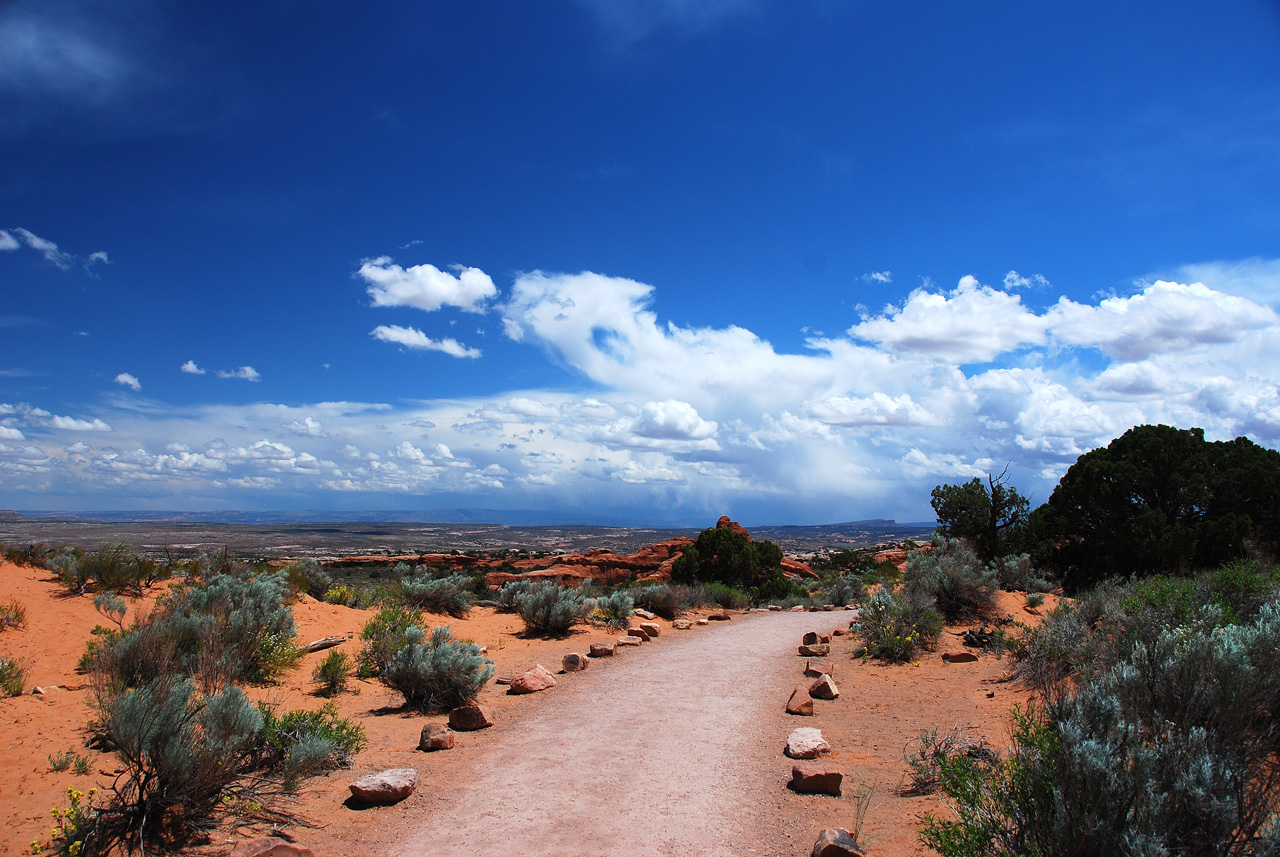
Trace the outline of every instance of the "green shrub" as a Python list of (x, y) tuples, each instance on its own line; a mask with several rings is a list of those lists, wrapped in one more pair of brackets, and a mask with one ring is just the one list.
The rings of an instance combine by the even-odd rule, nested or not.
[(453, 641), (450, 626), (433, 627), (429, 638), (421, 627), (410, 626), (405, 635), (407, 644), (393, 655), (381, 677), (387, 684), (402, 694), (408, 707), (425, 712), (445, 711), (474, 701), (484, 684), (492, 677), (494, 670), (493, 661), (482, 657), (478, 644)]
[(679, 587), (661, 584), (648, 584), (631, 590), (630, 595), (636, 606), (649, 611), (667, 620), (672, 620), (688, 605), (684, 602), (688, 595), (689, 587)]
[(212, 812), (254, 766), (263, 717), (236, 686), (201, 696), (191, 679), (167, 677), (104, 700), (105, 728), (125, 769), (116, 779), (111, 802), (97, 815), (94, 831), (100, 854), (122, 846), (143, 848), (178, 846), (194, 832), (210, 828)]
[(27, 667), (15, 658), (8, 656), (0, 656), (0, 691), (10, 697), (19, 696), (23, 693), (27, 674)]
[(1137, 642), (1105, 669), (1052, 698), (1042, 713), (1015, 714), (1014, 746), (1008, 758), (980, 764), (957, 756), (943, 764), (942, 787), (956, 806), (957, 820), (928, 819), (921, 839), (944, 855), (997, 854), (1275, 854), (1280, 846), (1280, 830), (1275, 823), (1275, 786), (1280, 736), (1273, 719), (1280, 706), (1280, 598), (1263, 605), (1252, 623), (1228, 625), (1215, 605), (1202, 608), (1190, 623), (1162, 629), (1152, 642)]
[(871, 655), (890, 662), (905, 662), (911, 660), (919, 650), (933, 647), (942, 628), (941, 618), (931, 607), (931, 602), (919, 592), (907, 591), (899, 598), (885, 587), (881, 587), (864, 605), (856, 629)]
[(844, 606), (862, 602), (867, 596), (867, 590), (861, 578), (854, 574), (841, 574), (822, 581), (821, 596), (822, 603), (838, 606)]
[(109, 541), (93, 552), (86, 552), (78, 548), (67, 547), (49, 561), (59, 580), (71, 593), (82, 594), (92, 588), (101, 591), (127, 591), (139, 594), (156, 582), (172, 577), (173, 566), (156, 562), (137, 552), (129, 544), (119, 541)]
[(614, 593), (600, 597), (595, 600), (595, 611), (594, 618), (598, 621), (610, 627), (619, 628), (625, 627), (633, 614), (634, 604), (632, 596), (625, 591), (620, 590)]
[[(749, 536), (729, 529), (716, 527), (703, 530), (692, 545), (685, 548), (672, 566), (671, 581), (676, 584), (717, 583), (744, 590), (767, 590), (781, 579), (780, 567), (782, 555), (777, 545), (769, 541), (752, 541)], [(760, 598), (766, 598), (772, 592), (766, 592)]]
[(396, 589), (397, 598), (407, 604), (429, 613), (450, 615), (455, 618), (465, 618), (469, 610), (471, 602), (471, 579), (464, 575), (451, 575), (439, 578), (406, 576), (397, 582)]
[(262, 727), (259, 741), (260, 765), (269, 771), (282, 775), (287, 783), (294, 783), (299, 777), (332, 769), (350, 767), (353, 756), (367, 745), (364, 727), (340, 716), (331, 702), (314, 711), (295, 710), (278, 717), (271, 706), (260, 703), (258, 708), (262, 718)]
[(8, 603), (0, 605), (0, 632), (10, 628), (18, 629), (25, 625), (27, 620), (26, 608), (16, 599)]
[(701, 591), (698, 595), (699, 600), (706, 604), (714, 604), (722, 608), (731, 609), (744, 609), (750, 605), (751, 599), (746, 593), (733, 587), (719, 583), (711, 583), (698, 587)]
[(306, 594), (318, 600), (326, 600), (326, 594), (332, 585), (332, 578), (320, 565), (316, 559), (308, 557), (293, 562), (281, 569), (287, 583), (291, 590), (299, 594)]
[(1027, 592), (1025, 598), (1026, 606), (1035, 609), (1039, 608), (1046, 602), (1043, 594), (1036, 592)]
[(367, 590), (352, 586), (341, 584), (329, 587), (323, 599), (327, 603), (344, 606), (356, 609), (367, 609), (373, 601)]
[(516, 610), (525, 623), (526, 632), (537, 635), (566, 635), (571, 627), (586, 620), (594, 609), (594, 603), (574, 590), (564, 588), (553, 582), (542, 581), (529, 586), (527, 590), (516, 597)]
[(113, 591), (104, 591), (94, 596), (94, 606), (97, 611), (116, 625), (119, 630), (123, 631), (123, 620), (128, 608), (127, 603)]
[(346, 684), (352, 669), (351, 659), (344, 653), (335, 648), (330, 650), (326, 657), (313, 669), (312, 678), (318, 685), (317, 694), (326, 697), (335, 695), (346, 690)]
[(51, 569), (49, 562), (56, 553), (45, 541), (28, 545), (22, 548), (6, 548), (4, 554), (7, 561), (17, 564), (37, 568)]
[(420, 624), (422, 616), (416, 611), (400, 606), (388, 606), (380, 609), (365, 625), (360, 635), (365, 644), (358, 658), (357, 672), (359, 676), (366, 678), (382, 675), (394, 654), (407, 644), (407, 632), (410, 627)]
[(908, 591), (922, 592), (933, 598), (937, 610), (947, 622), (953, 623), (987, 614), (994, 608), (997, 576), (995, 571), (981, 563), (972, 548), (962, 541), (934, 536), (932, 552), (913, 551), (908, 556), (907, 569), (904, 579)]
[(531, 580), (518, 580), (510, 581), (503, 585), (497, 596), (498, 608), (501, 612), (518, 613), (518, 598), (526, 593), (539, 581)]

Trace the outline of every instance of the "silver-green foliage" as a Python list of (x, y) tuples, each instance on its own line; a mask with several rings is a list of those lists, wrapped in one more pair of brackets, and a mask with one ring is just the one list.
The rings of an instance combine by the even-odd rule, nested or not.
[(620, 590), (600, 597), (595, 600), (597, 620), (611, 627), (624, 627), (633, 614), (634, 604), (632, 597), (625, 591)]
[(548, 581), (530, 584), (526, 591), (515, 597), (516, 611), (524, 621), (527, 632), (539, 635), (564, 635), (575, 625), (585, 621), (594, 610), (594, 601), (573, 590)]
[(483, 686), (494, 674), (494, 662), (482, 656), (479, 645), (453, 640), (450, 625), (434, 627), (429, 636), (419, 626), (412, 626), (404, 633), (407, 644), (393, 655), (382, 674), (382, 678), (388, 685), (402, 694), (408, 707), (424, 712), (445, 711), (474, 701)]
[(470, 590), (472, 583), (471, 578), (460, 574), (454, 574), (435, 578), (427, 576), (406, 576), (398, 582), (397, 591), (401, 600), (408, 604), (430, 613), (446, 614), (456, 618), (464, 618), (468, 613), (472, 599)]
[(994, 605), (998, 581), (997, 572), (981, 562), (974, 551), (967, 543), (957, 539), (948, 539), (935, 534), (932, 551), (913, 551), (909, 553), (904, 581), (908, 590), (926, 593), (934, 599), (939, 613), (950, 623), (978, 616), (990, 610)]

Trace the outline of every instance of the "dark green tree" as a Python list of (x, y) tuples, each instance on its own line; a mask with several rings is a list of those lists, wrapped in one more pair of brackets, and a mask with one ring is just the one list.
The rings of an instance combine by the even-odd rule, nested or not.
[(775, 543), (768, 541), (752, 541), (748, 535), (725, 528), (708, 528), (701, 532), (693, 545), (687, 546), (672, 567), (672, 582), (681, 584), (720, 583), (759, 595), (776, 593), (780, 584), (785, 591), (785, 579), (781, 572), (782, 552)]
[(1183, 572), (1213, 566), (1241, 556), (1250, 544), (1272, 552), (1280, 545), (1280, 453), (1258, 446), (1244, 437), (1225, 442), (1205, 442), (1203, 428), (1181, 429), (1163, 425), (1136, 426), (1107, 446), (1082, 455), (1061, 479), (1046, 505), (1034, 513), (1038, 561), (1055, 568), (1070, 591), (1088, 588), (1107, 578)]
[(1029, 503), (1015, 488), (1007, 484), (1007, 469), (998, 476), (987, 475), (985, 484), (978, 476), (963, 484), (937, 485), (931, 493), (931, 503), (944, 536), (968, 541), (983, 561), (987, 562), (1020, 549), (1024, 530), (1029, 516)]

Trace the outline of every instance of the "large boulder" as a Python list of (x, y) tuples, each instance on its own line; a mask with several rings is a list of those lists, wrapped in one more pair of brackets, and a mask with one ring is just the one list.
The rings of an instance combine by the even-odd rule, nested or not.
[(493, 717), (488, 710), (478, 704), (470, 704), (453, 709), (449, 716), (449, 728), (460, 731), (474, 731), (490, 727), (494, 725)]
[(404, 799), (414, 791), (418, 782), (418, 772), (411, 768), (391, 769), (361, 777), (348, 785), (353, 798), (362, 803), (375, 804), (392, 804)]
[(557, 683), (553, 675), (540, 664), (513, 678), (508, 691), (510, 695), (520, 695), (543, 691), (555, 687)]
[(822, 831), (814, 845), (811, 857), (865, 857), (865, 853), (847, 829), (839, 828), (827, 828)]
[(830, 755), (832, 751), (831, 746), (824, 739), (819, 728), (807, 727), (802, 727), (793, 731), (788, 737), (785, 749), (785, 755), (791, 758), (801, 760), (809, 760)]
[(422, 728), (418, 749), (425, 751), (434, 751), (452, 749), (455, 745), (455, 732), (445, 724), (429, 723)]
[(786, 707), (786, 712), (793, 715), (810, 716), (814, 715), (814, 700), (809, 694), (809, 684), (802, 684), (795, 689), (788, 700)]
[(841, 795), (841, 786), (843, 775), (833, 762), (827, 760), (799, 761), (792, 768), (792, 777), (789, 787), (795, 792), (805, 794), (823, 794), (837, 796)]
[(828, 674), (824, 674), (811, 684), (808, 690), (808, 694), (814, 699), (831, 700), (838, 698), (839, 691), (832, 677)]
[(264, 836), (243, 840), (233, 847), (230, 857), (314, 857), (313, 852), (309, 849), (296, 845), (278, 837), (270, 836)]

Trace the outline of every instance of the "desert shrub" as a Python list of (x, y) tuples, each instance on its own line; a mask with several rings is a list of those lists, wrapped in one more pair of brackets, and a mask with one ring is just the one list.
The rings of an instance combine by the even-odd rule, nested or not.
[(49, 562), (57, 552), (45, 542), (40, 542), (21, 547), (6, 547), (4, 551), (5, 559), (10, 562), (31, 567), (49, 569)]
[(502, 612), (518, 613), (518, 599), (536, 585), (537, 581), (529, 580), (508, 581), (502, 587), (497, 596), (498, 609)]
[(421, 622), (420, 613), (402, 606), (382, 607), (365, 625), (360, 635), (365, 644), (358, 657), (357, 672), (361, 677), (373, 677), (383, 674), (393, 655), (407, 644), (407, 630)]
[(435, 578), (423, 576), (417, 577), (407, 576), (399, 580), (395, 588), (398, 600), (430, 613), (450, 615), (455, 618), (464, 618), (468, 613), (471, 602), (471, 579), (464, 575), (451, 575), (443, 577)]
[(16, 599), (4, 604), (0, 604), (0, 632), (10, 628), (18, 629), (25, 625), (27, 620), (26, 608)]
[(1274, 713), (1280, 709), (1280, 599), (1272, 599), (1249, 624), (1225, 624), (1217, 606), (1202, 607), (1191, 623), (1163, 629), (1150, 644), (1140, 641), (1106, 669), (1050, 700), (1042, 712), (1016, 713), (1013, 749), (1008, 757), (984, 763), (953, 756), (942, 762), (942, 788), (956, 805), (957, 820), (927, 819), (921, 839), (944, 855), (997, 854), (1179, 854), (1198, 855), (1275, 854), (1280, 847), (1280, 832), (1274, 817), (1280, 731), (1274, 727)]
[(1044, 594), (1037, 592), (1026, 592), (1025, 601), (1027, 607), (1034, 609), (1041, 607), (1045, 602)]
[(633, 613), (634, 603), (632, 595), (624, 591), (619, 591), (595, 599), (595, 610), (594, 619), (608, 626), (617, 628), (625, 627)]
[(429, 638), (423, 629), (415, 625), (405, 631), (406, 645), (394, 654), (382, 675), (383, 681), (403, 695), (407, 706), (423, 712), (443, 711), (473, 702), (483, 685), (492, 677), (494, 670), (493, 662), (482, 656), (478, 644), (454, 641), (449, 626), (433, 627)]
[[(703, 530), (692, 545), (687, 546), (673, 564), (671, 572), (671, 581), (676, 584), (719, 583), (749, 591), (765, 589), (776, 584), (776, 580), (784, 580), (780, 568), (782, 554), (777, 545), (769, 541), (752, 541), (748, 535), (725, 528), (714, 527)], [(764, 599), (772, 592), (759, 596)]]
[(725, 609), (743, 609), (750, 605), (751, 599), (747, 593), (733, 587), (718, 583), (709, 583), (701, 587), (700, 599), (706, 604), (714, 604)]
[[(95, 787), (88, 790), (87, 795), (72, 787), (67, 788), (69, 806), (65, 809), (54, 808), (53, 815), (56, 826), (52, 831), (51, 848), (60, 857), (96, 857), (101, 854), (96, 829), (99, 810), (94, 805), (94, 798), (98, 791)], [(40, 843), (37, 839), (30, 844), (33, 855), (41, 853)]]
[(997, 573), (981, 563), (973, 549), (963, 541), (934, 536), (932, 552), (913, 551), (908, 556), (907, 570), (904, 578), (907, 590), (924, 592), (934, 599), (937, 611), (949, 622), (953, 623), (989, 613), (995, 605)]
[(999, 588), (1005, 591), (1024, 591), (1035, 589), (1032, 585), (1033, 581), (1042, 584), (1033, 565), (1029, 554), (1023, 554), (1000, 556), (992, 560), (990, 564), (996, 575), (996, 582)]
[(62, 772), (70, 769), (75, 775), (87, 775), (91, 770), (91, 764), (88, 756), (69, 750), (64, 750), (57, 754), (52, 754), (48, 756), (51, 772)]
[(71, 593), (82, 594), (92, 588), (101, 591), (128, 591), (140, 594), (155, 582), (172, 577), (173, 568), (167, 564), (159, 563), (137, 552), (127, 543), (120, 541), (109, 541), (93, 552), (86, 552), (78, 548), (65, 548), (49, 561), (59, 580)]
[(281, 775), (287, 783), (294, 783), (299, 777), (332, 769), (350, 767), (352, 756), (367, 745), (364, 727), (348, 719), (339, 717), (336, 707), (331, 702), (314, 711), (294, 710), (277, 717), (272, 707), (260, 703), (258, 707), (263, 722), (258, 743), (259, 765), (271, 772)]
[(287, 588), (281, 575), (261, 574), (255, 577), (216, 575), (203, 584), (170, 590), (147, 616), (137, 619), (126, 632), (108, 646), (99, 639), (94, 664), (105, 680), (120, 687), (138, 687), (170, 673), (197, 676), (205, 685), (236, 681), (269, 681), (297, 663), (302, 654), (294, 644), (294, 624), (291, 611), (283, 603)]
[(907, 590), (899, 598), (883, 586), (874, 593), (864, 606), (856, 628), (864, 643), (869, 654), (890, 662), (905, 662), (911, 660), (919, 650), (933, 647), (942, 628), (941, 618), (931, 607), (932, 602), (920, 592)]
[(123, 631), (123, 620), (128, 608), (127, 603), (113, 591), (105, 591), (95, 595), (93, 603), (96, 610), (115, 624), (119, 630)]
[(570, 628), (586, 620), (594, 609), (594, 602), (572, 589), (567, 589), (547, 580), (532, 585), (523, 593), (516, 597), (517, 612), (525, 623), (526, 632), (537, 635), (566, 635)]
[(191, 679), (168, 677), (105, 699), (105, 728), (125, 769), (116, 779), (111, 800), (98, 811), (92, 832), (101, 854), (121, 845), (128, 849), (178, 845), (193, 832), (211, 827), (210, 814), (253, 766), (263, 717), (236, 686), (201, 696)]
[(332, 577), (322, 568), (317, 560), (309, 556), (284, 566), (281, 571), (290, 589), (299, 594), (306, 594), (318, 600), (326, 600), (326, 594), (333, 584)]
[(903, 754), (910, 773), (910, 782), (900, 787), (898, 793), (901, 797), (934, 794), (942, 783), (942, 765), (956, 755), (963, 754), (977, 760), (995, 760), (995, 754), (982, 740), (973, 737), (959, 726), (940, 736), (937, 730), (921, 731), (916, 751)]
[(345, 690), (347, 681), (352, 669), (351, 659), (344, 653), (336, 649), (331, 649), (327, 655), (313, 670), (312, 679), (318, 684), (317, 694), (326, 697), (335, 695)]
[(20, 696), (24, 690), (27, 673), (27, 667), (15, 658), (10, 656), (0, 656), (0, 692), (7, 696), (12, 697)]
[(823, 583), (821, 589), (821, 600), (823, 604), (842, 606), (861, 602), (867, 597), (867, 590), (860, 577), (853, 574), (842, 574), (826, 579)]
[(660, 584), (650, 584), (631, 590), (631, 596), (636, 606), (649, 611), (665, 619), (673, 620), (686, 605), (682, 601), (682, 596), (687, 596), (689, 587), (678, 587)]

